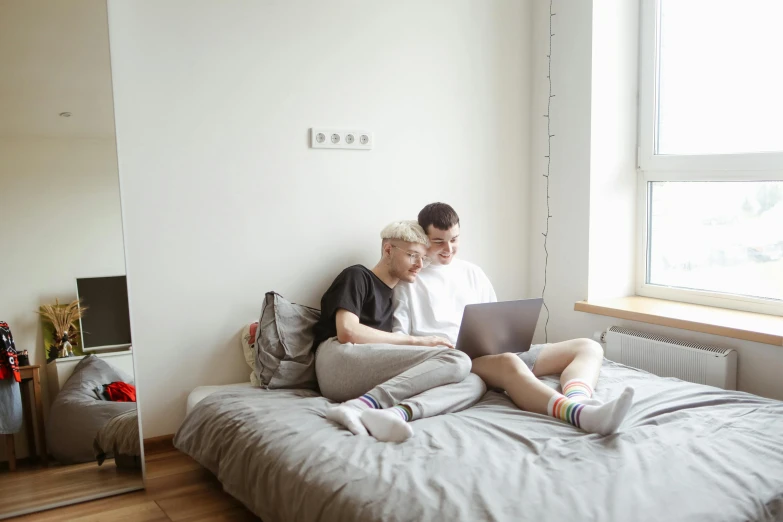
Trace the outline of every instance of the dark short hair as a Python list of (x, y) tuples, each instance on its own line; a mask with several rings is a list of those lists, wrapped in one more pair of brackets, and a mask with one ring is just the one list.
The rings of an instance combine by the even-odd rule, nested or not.
[(419, 224), (427, 234), (429, 225), (433, 225), (437, 229), (445, 231), (450, 229), (454, 226), (459, 224), (459, 218), (456, 212), (450, 205), (439, 202), (426, 205), (418, 214), (418, 220)]

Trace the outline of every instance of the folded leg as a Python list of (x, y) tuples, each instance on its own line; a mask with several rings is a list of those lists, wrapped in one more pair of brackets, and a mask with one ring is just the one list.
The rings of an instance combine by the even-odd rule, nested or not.
[(332, 400), (343, 402), (368, 394), (379, 408), (389, 408), (407, 399), (437, 387), (460, 382), (470, 374), (471, 362), (468, 356), (454, 349), (378, 344), (343, 344), (332, 338), (320, 344), (316, 354), (316, 373), (322, 395)]
[(460, 382), (434, 388), (404, 401), (403, 404), (409, 406), (412, 412), (412, 420), (461, 411), (474, 405), (486, 394), (486, 385), (478, 375), (472, 373)]
[(414, 433), (408, 423), (414, 420), (463, 410), (470, 407), (480, 400), (486, 391), (486, 386), (479, 376), (471, 373), (463, 381), (431, 389), (404, 401), (392, 408), (367, 410), (361, 413), (360, 419), (365, 428), (376, 438), (383, 441), (398, 442), (404, 441)]
[[(403, 441), (414, 433), (407, 423), (414, 416), (412, 407), (399, 404), (404, 400), (421, 394), (431, 389), (462, 382), (470, 373), (470, 359), (464, 353), (448, 348), (413, 347), (382, 344), (370, 344), (360, 345), (339, 343), (334, 337), (320, 344), (316, 354), (316, 372), (322, 396), (344, 403), (326, 413), (328, 418), (344, 426), (357, 435), (369, 432), (380, 440)], [(458, 400), (450, 402), (445, 399), (433, 400), (433, 410), (457, 407), (465, 398), (461, 394)], [(365, 416), (363, 411), (383, 409), (383, 416)], [(417, 415), (421, 414), (420, 406), (416, 403)]]

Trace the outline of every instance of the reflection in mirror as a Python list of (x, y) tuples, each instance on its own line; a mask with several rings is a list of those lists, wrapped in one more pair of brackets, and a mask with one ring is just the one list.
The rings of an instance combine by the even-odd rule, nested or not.
[(0, 361), (0, 518), (143, 488), (142, 470), (124, 257), (114, 128), (106, 0), (0, 0), (0, 206), (2, 218), (0, 249)]

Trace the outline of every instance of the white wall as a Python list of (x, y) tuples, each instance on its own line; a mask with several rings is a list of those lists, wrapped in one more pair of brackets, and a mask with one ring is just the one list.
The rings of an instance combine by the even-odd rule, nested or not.
[[(35, 138), (88, 138), (114, 136), (113, 112), (106, 0), (1, 0), (0, 5), (0, 49), (7, 51), (0, 54), (0, 139)], [(74, 115), (68, 119), (57, 115), (66, 110)]]
[[(45, 408), (49, 409), (45, 372), (46, 356), (43, 346), (40, 319), (36, 312), (41, 304), (52, 303), (58, 297), (62, 303), (76, 298), (76, 277), (125, 274), (125, 269), (116, 156), (113, 138), (71, 139), (0, 139), (0, 198), (2, 202), (2, 254), (0, 258), (0, 272), (3, 276), (0, 303), (0, 319), (7, 321), (13, 333), (17, 350), (29, 350), (31, 363), (41, 365)], [(24, 437), (18, 436), (19, 457), (25, 455)]]
[[(612, 45), (634, 47), (635, 42), (622, 40), (631, 36), (636, 14), (625, 6), (616, 13), (611, 10), (621, 7), (619, 2), (568, 2), (561, 0), (554, 2), (552, 70), (554, 100), (552, 106), (552, 165), (550, 190), (552, 213), (548, 246), (550, 252), (546, 297), (551, 313), (548, 331), (550, 342), (585, 336), (614, 324), (717, 346), (735, 348), (739, 354), (738, 389), (783, 400), (783, 352), (780, 347), (655, 326), (573, 311), (574, 302), (595, 296), (619, 295), (623, 288), (633, 288), (627, 274), (632, 273), (629, 254), (636, 248), (626, 223), (616, 222), (610, 225), (612, 239), (601, 233), (600, 204), (615, 205), (618, 221), (635, 216), (634, 191), (629, 190), (626, 179), (611, 188), (616, 192), (613, 203), (599, 187), (629, 167), (629, 138), (620, 132), (636, 116), (627, 112), (632, 89), (618, 88), (617, 79), (635, 77), (626, 69), (632, 66), (627, 49), (614, 51), (614, 56), (606, 56)], [(543, 285), (544, 259), (541, 233), (545, 226), (545, 180), (539, 174), (546, 171), (546, 120), (534, 118), (532, 128), (531, 173), (531, 195), (530, 292), (539, 294)], [(534, 27), (533, 64), (533, 115), (545, 114), (548, 94), (546, 80), (549, 1), (535, 0), (532, 14)], [(589, 262), (600, 262), (600, 250), (614, 248), (617, 279), (602, 286), (598, 282), (607, 274), (594, 271)], [(616, 164), (606, 154), (612, 144), (606, 135), (592, 136), (591, 131), (608, 127), (617, 149)], [(618, 106), (612, 108), (605, 90), (618, 92)], [(537, 341), (543, 341), (543, 328), (538, 328)], [(601, 107), (603, 111), (590, 113), (594, 107)], [(592, 61), (597, 62), (593, 78)], [(590, 241), (594, 241), (592, 255)]]
[[(280, 2), (142, 1), (109, 1), (111, 51), (131, 308), (144, 438), (175, 432), (183, 416), (186, 395), (196, 386), (234, 382), (248, 378), (237, 339), (242, 325), (257, 318), (264, 291), (275, 290), (292, 300), (315, 306), (331, 280), (343, 267), (357, 262), (372, 266), (379, 256), (379, 230), (390, 220), (415, 217), (422, 205), (439, 199), (454, 205), (463, 220), (463, 256), (483, 265), (503, 299), (527, 295), (530, 86), (530, 3), (501, 0), (398, 1), (369, 4), (353, 0)], [(308, 129), (313, 126), (356, 127), (374, 131), (376, 142), (371, 152), (308, 149)]]
[(591, 299), (634, 295), (637, 213), (636, 174), (639, 15), (639, 0), (602, 0), (594, 3), (592, 17), (590, 175), (588, 277), (588, 294)]

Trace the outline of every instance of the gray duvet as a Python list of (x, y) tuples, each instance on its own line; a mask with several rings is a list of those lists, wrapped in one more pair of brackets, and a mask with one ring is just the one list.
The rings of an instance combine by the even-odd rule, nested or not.
[[(215, 473), (226, 489), (266, 522), (291, 521), (641, 521), (718, 521), (783, 520), (783, 402), (655, 376), (605, 360), (595, 396), (604, 399), (617, 395), (626, 384), (636, 388), (634, 405), (619, 434), (606, 437), (586, 434), (554, 419), (518, 410), (504, 394), (490, 392), (475, 406), (462, 412), (414, 422), (415, 436), (402, 444), (380, 443), (369, 437), (354, 436), (322, 417), (330, 402), (311, 391), (250, 389), (215, 393), (200, 402), (185, 420), (175, 439), (175, 446)], [(557, 386), (555, 378), (546, 378), (548, 385)]]

